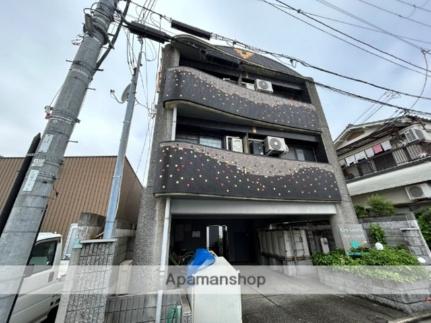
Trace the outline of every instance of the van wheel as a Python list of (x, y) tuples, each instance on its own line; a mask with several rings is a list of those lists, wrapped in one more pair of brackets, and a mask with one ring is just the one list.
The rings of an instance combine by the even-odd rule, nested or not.
[(58, 310), (58, 306), (57, 306), (52, 309), (51, 310), (48, 315), (47, 319), (43, 322), (45, 323), (55, 323), (57, 312)]

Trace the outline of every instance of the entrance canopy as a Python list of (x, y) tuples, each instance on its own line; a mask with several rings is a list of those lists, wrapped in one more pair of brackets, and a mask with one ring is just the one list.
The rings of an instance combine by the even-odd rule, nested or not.
[(225, 199), (221, 200), (209, 199), (172, 199), (171, 204), (171, 213), (174, 217), (193, 216), (196, 218), (211, 216), (224, 216), (240, 218), (248, 218), (253, 217), (262, 219), (262, 215), (267, 215), (273, 217), (282, 217), (286, 215), (297, 216), (309, 216), (308, 219), (312, 220), (313, 218), (317, 220), (323, 216), (327, 217), (336, 213), (336, 208), (334, 203), (286, 202), (259, 201), (241, 200), (229, 200)]

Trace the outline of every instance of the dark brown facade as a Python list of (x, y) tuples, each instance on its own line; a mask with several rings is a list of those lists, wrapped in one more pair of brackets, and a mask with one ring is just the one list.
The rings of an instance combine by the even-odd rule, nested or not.
[[(116, 156), (94, 156), (90, 157), (66, 157), (58, 179), (54, 185), (54, 191), (50, 198), (41, 231), (57, 232), (65, 236), (68, 232), (71, 223), (77, 222), (81, 213), (93, 213), (105, 216), (110, 191)], [(142, 192), (142, 187), (128, 160), (125, 165), (118, 213), (118, 217), (135, 223), (139, 207), (140, 196)], [(0, 209), (3, 207), (23, 158), (0, 158)]]
[(168, 70), (166, 76), (165, 87), (163, 93), (163, 101), (188, 101), (226, 113), (248, 119), (266, 123), (272, 125), (278, 125), (315, 131), (320, 129), (319, 122), (315, 107), (311, 104), (299, 101), (263, 93), (256, 92), (237, 85), (226, 82), (221, 79), (195, 69), (187, 67), (176, 67)]
[(158, 171), (159, 177), (153, 190), (157, 194), (201, 195), (238, 198), (245, 198), (277, 200), (339, 201), (340, 197), (332, 166), (327, 164), (310, 162), (301, 162), (256, 156), (250, 156), (240, 153), (185, 143), (168, 142), (161, 144), (159, 153), (160, 155)]

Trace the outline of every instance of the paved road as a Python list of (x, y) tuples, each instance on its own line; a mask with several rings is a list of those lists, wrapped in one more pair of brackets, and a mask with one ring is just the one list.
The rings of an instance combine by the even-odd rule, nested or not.
[(339, 323), (364, 322), (380, 323), (408, 317), (406, 313), (370, 301), (353, 295), (341, 294), (335, 290), (320, 283), (316, 275), (308, 273), (291, 277), (279, 273), (265, 267), (260, 267), (256, 270), (267, 278), (266, 287), (258, 289), (252, 287), (242, 286), (242, 301), (243, 323), (286, 322), (335, 322)]
[(358, 297), (347, 295), (275, 295), (271, 296), (257, 295), (243, 295), (242, 301), (243, 319), (243, 323), (260, 323), (269, 322), (273, 323), (282, 322), (340, 322), (344, 323), (355, 322), (368, 322), (381, 323), (396, 319), (406, 317), (406, 313), (381, 305), (375, 304), (372, 302)]

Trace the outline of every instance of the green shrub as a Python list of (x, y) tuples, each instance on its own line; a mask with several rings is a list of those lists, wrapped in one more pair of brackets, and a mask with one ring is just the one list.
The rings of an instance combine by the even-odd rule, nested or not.
[(359, 258), (355, 259), (349, 256), (342, 250), (331, 251), (331, 252), (327, 254), (317, 253), (312, 256), (312, 261), (314, 265), (325, 266), (338, 266), (353, 265), (376, 266), (392, 266), (415, 265), (419, 265), (418, 261), (415, 256), (411, 254), (408, 250), (401, 248), (396, 248), (385, 246), (384, 250), (379, 250), (372, 248), (365, 252), (363, 252)]
[(352, 265), (354, 261), (354, 260), (345, 253), (344, 250), (334, 250), (336, 251), (332, 251), (328, 254), (318, 253), (312, 255), (312, 262), (314, 265), (323, 266), (337, 266)]
[(367, 202), (370, 207), (370, 211), (376, 215), (379, 216), (390, 216), (395, 214), (395, 208), (393, 204), (389, 201), (379, 195), (371, 195)]
[(370, 211), (376, 215), (379, 216), (391, 216), (395, 214), (395, 208), (393, 204), (389, 201), (383, 198), (382, 196), (378, 195), (372, 195), (368, 200), (367, 202), (370, 207)]
[(423, 210), (418, 216), (418, 223), (425, 240), (430, 248), (431, 248), (431, 208), (430, 208)]
[(358, 218), (363, 218), (368, 217), (368, 213), (365, 207), (360, 205), (354, 205), (355, 212)]
[(369, 249), (367, 252), (362, 252), (360, 256), (354, 259), (346, 254), (341, 250), (333, 251), (328, 254), (316, 254), (312, 256), (313, 265), (326, 266), (333, 266), (334, 271), (341, 271), (348, 272), (360, 277), (402, 283), (414, 282), (420, 280), (431, 280), (430, 274), (425, 267), (420, 266), (416, 258), (407, 250), (403, 248), (394, 248), (386, 246), (384, 250)]
[(379, 242), (383, 244), (386, 244), (385, 235), (385, 233), (381, 226), (377, 224), (371, 224), (370, 227), (370, 235), (373, 240), (373, 242)]
[(417, 258), (408, 251), (404, 249), (393, 248), (391, 247), (385, 246), (384, 250), (369, 249), (369, 252), (363, 254), (360, 260), (361, 265), (376, 266), (390, 266), (419, 265)]

